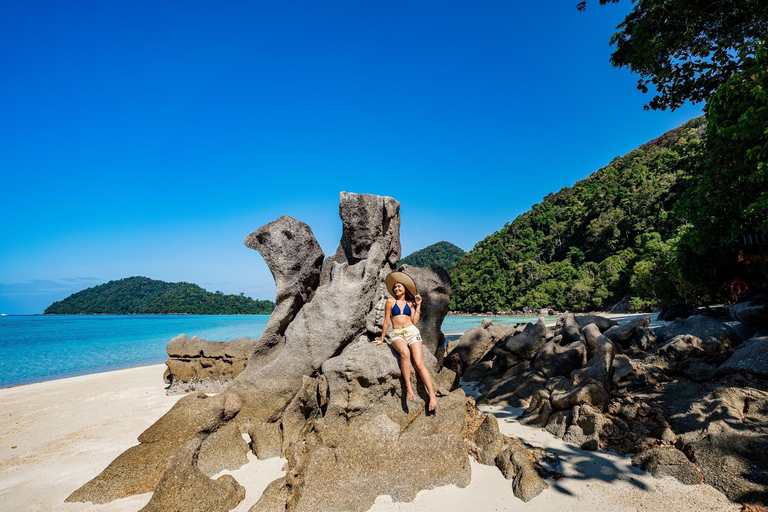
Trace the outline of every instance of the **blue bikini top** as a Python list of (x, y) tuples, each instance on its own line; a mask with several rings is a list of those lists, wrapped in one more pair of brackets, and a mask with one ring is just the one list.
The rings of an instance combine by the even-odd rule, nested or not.
[(398, 303), (396, 301), (391, 310), (392, 316), (405, 315), (411, 316), (411, 310), (407, 302), (401, 313), (400, 307), (396, 304)]

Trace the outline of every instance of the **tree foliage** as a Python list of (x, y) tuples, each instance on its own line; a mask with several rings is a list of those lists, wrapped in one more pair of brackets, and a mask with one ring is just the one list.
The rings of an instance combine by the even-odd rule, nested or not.
[(685, 228), (685, 220), (674, 215), (674, 207), (687, 174), (687, 160), (698, 150), (705, 127), (703, 118), (697, 118), (613, 161), (587, 178), (546, 197), (527, 212), (480, 242), (449, 271), (453, 284), (452, 309), (470, 312), (502, 311), (515, 309), (549, 307), (576, 310), (600, 309), (630, 295), (637, 307), (649, 307), (683, 296), (699, 296), (705, 292), (706, 285), (691, 286), (681, 265), (686, 261), (685, 254), (679, 254), (676, 242)]
[[(754, 66), (757, 48), (768, 32), (768, 2), (761, 0), (638, 0), (631, 11), (617, 28), (610, 41), (615, 48), (610, 60), (615, 67), (626, 67), (639, 74), (638, 88), (647, 93), (649, 86), (655, 87), (656, 95), (645, 108), (655, 109), (677, 108), (689, 100), (695, 102), (706, 101), (712, 93), (732, 76)], [(621, 0), (600, 0), (600, 4), (617, 3)], [(577, 7), (582, 11), (587, 2), (581, 2)]]
[(398, 266), (406, 264), (421, 267), (425, 267), (432, 264), (439, 266), (443, 268), (447, 268), (455, 264), (464, 256), (465, 252), (460, 248), (446, 241), (443, 241), (430, 245), (425, 248), (412, 253), (398, 262)]
[(132, 277), (113, 281), (77, 292), (62, 300), (55, 302), (45, 310), (44, 314), (262, 314), (271, 313), (274, 308), (274, 303), (267, 300), (254, 300), (243, 295), (226, 295), (219, 291), (211, 293), (196, 285), (184, 282), (172, 283), (141, 277)]

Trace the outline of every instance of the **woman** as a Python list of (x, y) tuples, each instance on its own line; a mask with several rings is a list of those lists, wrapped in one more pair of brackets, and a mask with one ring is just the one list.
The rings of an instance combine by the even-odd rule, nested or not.
[(402, 272), (392, 272), (387, 278), (387, 288), (393, 297), (387, 299), (385, 307), (385, 316), (381, 339), (373, 342), (378, 345), (384, 343), (391, 319), (393, 330), (390, 338), (394, 347), (400, 355), (400, 367), (405, 384), (406, 398), (410, 400), (415, 398), (410, 379), (411, 371), (411, 357), (429, 395), (428, 411), (434, 411), (438, 403), (433, 388), (430, 374), (424, 364), (423, 357), (423, 345), (419, 331), (415, 326), (419, 321), (422, 298), (417, 292), (415, 284), (409, 276)]

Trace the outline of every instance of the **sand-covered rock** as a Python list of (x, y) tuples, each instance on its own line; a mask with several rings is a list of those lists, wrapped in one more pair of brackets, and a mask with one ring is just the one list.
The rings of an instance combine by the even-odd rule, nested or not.
[(202, 442), (198, 438), (186, 443), (176, 455), (157, 486), (149, 502), (140, 512), (167, 512), (173, 510), (195, 512), (226, 512), (232, 509), (245, 498), (245, 490), (231, 475), (224, 475), (215, 480), (208, 477), (198, 468), (195, 461)]
[(507, 479), (512, 481), (513, 493), (524, 502), (528, 502), (537, 496), (544, 490), (548, 488), (546, 481), (540, 475), (535, 461), (529, 452), (523, 449), (518, 442), (512, 441), (507, 446), (495, 459), (495, 463)]
[(211, 398), (203, 392), (186, 396), (178, 401), (170, 411), (139, 436), (140, 444), (131, 448), (119, 456), (97, 476), (71, 494), (66, 501), (71, 502), (89, 501), (95, 503), (105, 503), (128, 496), (153, 491), (168, 468), (177, 452), (191, 440), (201, 440), (228, 423), (240, 411), (239, 397), (219, 395)]

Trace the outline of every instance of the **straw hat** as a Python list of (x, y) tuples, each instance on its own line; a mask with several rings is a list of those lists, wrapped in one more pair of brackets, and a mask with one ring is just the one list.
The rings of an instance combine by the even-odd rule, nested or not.
[(394, 296), (394, 292), (393, 289), (396, 283), (400, 283), (404, 285), (407, 290), (414, 296), (417, 295), (417, 291), (416, 286), (412, 278), (403, 272), (392, 272), (387, 276), (386, 281), (387, 288), (391, 295)]

